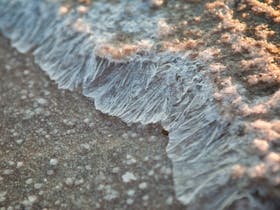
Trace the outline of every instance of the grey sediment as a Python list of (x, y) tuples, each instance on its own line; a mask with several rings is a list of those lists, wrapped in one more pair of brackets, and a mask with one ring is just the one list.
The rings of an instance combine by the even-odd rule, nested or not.
[[(115, 117), (110, 117), (96, 110), (93, 103), (77, 91), (59, 90), (56, 84), (50, 80), (33, 61), (32, 55), (23, 55), (11, 48), (8, 40), (0, 37), (0, 129), (0, 208), (5, 209), (120, 209), (186, 209), (176, 199), (174, 191), (171, 162), (168, 158), (165, 149), (167, 142), (167, 137), (161, 134), (161, 127), (154, 125), (146, 127), (139, 124), (133, 124), (129, 126)], [(122, 177), (129, 172), (137, 178), (125, 183)]]
[[(150, 12), (140, 1), (133, 4), (123, 0), (118, 3), (103, 1), (96, 1), (82, 17), (77, 8), (61, 15), (61, 4), (47, 1), (3, 1), (0, 6), (0, 27), (2, 32), (20, 52), (32, 51), (35, 61), (49, 77), (57, 82), (59, 88), (72, 90), (80, 87), (84, 95), (93, 100), (97, 109), (112, 116), (116, 116), (128, 123), (139, 123), (146, 125), (153, 123), (159, 124), (169, 132), (167, 149), (167, 153), (173, 164), (173, 174), (176, 196), (182, 202), (195, 209), (222, 209), (233, 205), (239, 205), (239, 201), (246, 200), (249, 206), (256, 206), (256, 208), (275, 208), (274, 193), (271, 206), (259, 201), (261, 197), (253, 193), (256, 188), (254, 183), (260, 169), (266, 170), (269, 175), (271, 155), (262, 163), (252, 146), (262, 141), (262, 134), (252, 132), (259, 127), (262, 132), (268, 132), (263, 121), (252, 122), (247, 116), (263, 110), (258, 107), (250, 109), (256, 101), (247, 99), (243, 94), (249, 88), (231, 75), (223, 72), (227, 67), (214, 60), (218, 53), (212, 48), (205, 49), (199, 56), (194, 56), (193, 49), (178, 52), (174, 52), (169, 49), (158, 50), (157, 42), (162, 38), (162, 33), (168, 33), (168, 24), (161, 20), (167, 17), (169, 11), (163, 10)], [(232, 34), (222, 36), (221, 42), (232, 44), (233, 52), (241, 51), (241, 47), (230, 42), (236, 40), (242, 46), (247, 46), (243, 41), (242, 26), (235, 28), (231, 24), (236, 23), (229, 8), (235, 6), (227, 2), (215, 2), (205, 6), (208, 10), (221, 19), (221, 24), (215, 30), (231, 30)], [(118, 28), (132, 36), (120, 44), (114, 39)], [(258, 190), (264, 193), (273, 189), (275, 185), (264, 182), (264, 186)], [(248, 85), (258, 83), (258, 79), (253, 76), (248, 79)], [(278, 154), (274, 152), (272, 156), (273, 162), (277, 161)], [(268, 123), (273, 129), (276, 122), (272, 121)], [(220, 73), (214, 80), (212, 73)], [(170, 43), (166, 43), (171, 48), (176, 48)], [(188, 46), (194, 42), (187, 42)], [(194, 20), (199, 23), (199, 18)]]

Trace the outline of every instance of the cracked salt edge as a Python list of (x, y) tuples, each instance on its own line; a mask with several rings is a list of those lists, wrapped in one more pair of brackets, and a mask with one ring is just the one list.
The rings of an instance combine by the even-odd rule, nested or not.
[[(213, 97), (213, 90), (203, 72), (199, 72), (198, 67), (204, 64), (197, 60), (193, 60), (186, 55), (165, 52), (161, 53), (148, 52), (141, 56), (137, 55), (131, 56), (127, 61), (116, 61), (96, 56), (96, 38), (93, 34), (76, 31), (70, 26), (79, 16), (74, 12), (62, 17), (58, 15), (59, 5), (48, 1), (28, 0), (1, 0), (0, 5), (0, 29), (3, 34), (10, 39), (12, 44), (18, 51), (25, 53), (32, 50), (36, 63), (48, 74), (51, 79), (56, 81), (60, 88), (73, 90), (81, 85), (83, 94), (93, 100), (97, 109), (110, 115), (117, 116), (126, 122), (131, 123), (139, 122), (143, 124), (160, 123), (169, 133), (169, 142), (167, 148), (167, 153), (173, 164), (173, 174), (176, 196), (183, 204), (194, 204), (205, 209), (222, 209), (246, 195), (230, 183), (230, 174), (232, 166), (240, 161), (242, 154), (238, 155), (238, 147), (243, 143), (238, 140), (230, 143), (230, 138), (226, 138), (226, 122), (218, 113)], [(206, 203), (195, 203), (202, 198), (212, 198)], [(93, 22), (93, 26), (98, 24), (101, 29), (106, 23)], [(115, 7), (102, 1), (102, 6)], [(101, 37), (103, 30), (99, 30)]]

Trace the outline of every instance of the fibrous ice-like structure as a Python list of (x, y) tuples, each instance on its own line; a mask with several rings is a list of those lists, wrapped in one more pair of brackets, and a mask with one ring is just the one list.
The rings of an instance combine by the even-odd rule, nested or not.
[[(61, 2), (53, 0), (0, 0), (0, 28), (2, 33), (11, 40), (12, 45), (23, 53), (31, 51), (35, 60), (51, 79), (55, 80), (60, 88), (72, 90), (81, 86), (84, 95), (94, 100), (97, 109), (114, 116), (117, 116), (129, 123), (141, 122), (142, 124), (159, 123), (169, 132), (169, 143), (167, 147), (167, 152), (173, 163), (173, 174), (176, 194), (179, 200), (195, 209), (223, 209), (227, 207), (237, 205), (236, 201), (247, 199), (253, 208), (275, 208), (273, 203), (269, 206), (259, 203), (253, 195), (257, 187), (248, 187), (248, 181), (241, 177), (245, 173), (242, 165), (253, 166), (258, 161), (255, 156), (250, 154), (248, 135), (237, 137), (238, 129), (244, 125), (237, 119), (223, 115), (219, 106), (214, 97), (214, 88), (207, 71), (207, 63), (204, 59), (192, 58), (190, 51), (176, 52), (166, 49), (161, 50), (161, 42), (171, 29), (165, 21), (168, 11), (162, 10), (150, 9), (144, 1), (95, 1), (90, 7), (81, 6), (67, 7)], [(235, 91), (231, 89), (224, 94), (231, 94)]]

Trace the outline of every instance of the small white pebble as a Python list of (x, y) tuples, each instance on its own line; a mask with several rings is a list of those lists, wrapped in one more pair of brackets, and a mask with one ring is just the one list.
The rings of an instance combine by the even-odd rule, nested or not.
[(74, 185), (75, 183), (75, 187), (76, 186), (80, 185), (84, 183), (84, 180), (82, 179), (78, 180), (75, 180)]
[(129, 138), (129, 135), (127, 133), (123, 133), (122, 136), (122, 138), (127, 139)]
[(135, 194), (135, 190), (130, 189), (130, 190), (127, 191), (127, 195), (129, 196), (133, 196)]
[(100, 208), (100, 204), (97, 202), (96, 201), (95, 206), (96, 208)]
[(132, 134), (131, 132), (131, 137), (133, 138), (137, 138), (138, 136), (138, 134), (133, 132)]
[(90, 150), (90, 145), (86, 143), (85, 144), (81, 144), (80, 147), (83, 151), (87, 151)]
[(154, 175), (154, 171), (152, 170), (148, 172), (149, 177), (150, 176), (153, 176)]
[(51, 159), (50, 161), (50, 165), (55, 166), (58, 164), (58, 160), (56, 159)]
[(94, 128), (95, 127), (95, 123), (90, 123), (89, 126), (90, 128)]
[(74, 180), (71, 178), (66, 178), (65, 183), (66, 185), (70, 187), (74, 184)]
[(172, 170), (168, 167), (163, 166), (160, 170), (161, 173), (167, 175), (171, 175), (172, 174)]
[(17, 141), (16, 139), (16, 143), (19, 145), (21, 145), (22, 144), (24, 140), (22, 139), (18, 139)]
[(57, 185), (52, 189), (59, 190), (63, 187), (62, 186), (61, 183), (60, 183)]
[(14, 171), (10, 169), (6, 169), (3, 171), (3, 175), (9, 175), (13, 174)]
[(7, 192), (0, 192), (0, 202), (4, 202), (6, 199)]
[(64, 118), (63, 122), (66, 126), (70, 126), (71, 127), (75, 125), (75, 123), (69, 120), (65, 119)]
[(7, 207), (7, 210), (13, 210), (15, 209), (11, 206)]
[(29, 74), (29, 70), (24, 70), (23, 73), (23, 75), (28, 75)]
[(50, 176), (54, 174), (54, 171), (52, 170), (48, 170), (47, 172), (47, 176), (48, 175)]
[(161, 164), (159, 163), (156, 164), (152, 167), (156, 169), (161, 167)]
[(102, 181), (106, 180), (106, 178), (103, 172), (100, 172), (99, 175), (96, 176), (95, 179), (96, 182), (99, 183), (104, 182)]
[(34, 179), (30, 178), (28, 179), (24, 182), (28, 185), (32, 184), (33, 180)]
[(135, 164), (137, 162), (135, 158), (132, 156), (128, 154), (126, 157), (127, 161), (126, 162), (127, 165)]
[(130, 172), (126, 172), (123, 176), (122, 174), (122, 178), (123, 182), (128, 183), (128, 182), (137, 180), (136, 176), (132, 173)]
[(144, 189), (146, 189), (148, 185), (147, 184), (146, 182), (143, 182), (139, 184), (139, 188), (143, 190)]
[(90, 119), (89, 118), (85, 118), (83, 121), (84, 123), (89, 124), (90, 123)]
[(11, 166), (15, 165), (15, 162), (13, 161), (8, 161), (8, 165)]
[(44, 185), (40, 183), (39, 183), (35, 183), (34, 186), (35, 189), (39, 189)]
[(90, 165), (86, 165), (85, 168), (87, 170), (91, 170), (92, 169)]
[(17, 164), (16, 168), (21, 168), (23, 166), (23, 162), (17, 162)]
[(9, 65), (5, 65), (5, 69), (7, 70), (11, 70), (13, 68)]
[(148, 0), (149, 6), (153, 8), (160, 8), (165, 2), (165, 0)]
[(134, 201), (134, 200), (130, 198), (129, 199), (128, 198), (126, 202), (128, 205), (132, 205)]
[(149, 141), (154, 142), (155, 142), (157, 141), (157, 137), (152, 135), (151, 137), (150, 135)]
[(138, 140), (141, 142), (143, 142), (145, 139), (142, 137), (141, 136)]
[(110, 201), (116, 199), (118, 196), (119, 198), (119, 192), (111, 188), (111, 186), (107, 187), (106, 185), (106, 192), (104, 198), (104, 200)]
[(97, 188), (98, 191), (100, 191), (104, 189), (104, 185), (103, 184), (99, 184)]
[(20, 98), (22, 99), (20, 100), (24, 100), (28, 98), (27, 97), (26, 95), (22, 95)]
[(119, 173), (120, 172), (120, 168), (118, 167), (114, 167), (112, 170), (113, 173)]
[(161, 160), (161, 157), (158, 155), (157, 155), (152, 158), (155, 160)]
[(54, 204), (57, 205), (59, 205), (61, 203), (60, 200), (56, 200)]
[(37, 200), (37, 196), (33, 195), (32, 196), (28, 196), (28, 200), (32, 203), (33, 203)]
[(45, 99), (43, 98), (40, 98), (36, 99), (36, 102), (41, 105), (45, 105), (49, 102)]
[(166, 201), (167, 206), (168, 205), (172, 205), (173, 201), (173, 197), (171, 196), (169, 196)]
[(146, 201), (150, 198), (149, 197), (148, 195), (144, 195), (142, 198), (142, 200)]

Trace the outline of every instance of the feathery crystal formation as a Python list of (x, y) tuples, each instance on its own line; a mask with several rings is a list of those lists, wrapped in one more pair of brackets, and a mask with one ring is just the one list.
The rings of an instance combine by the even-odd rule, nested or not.
[[(258, 202), (253, 191), (260, 188), (248, 184), (252, 182), (241, 176), (244, 172), (241, 164), (249, 166), (258, 162), (256, 156), (250, 154), (248, 135), (236, 137), (239, 128), (243, 125), (239, 119), (235, 119), (222, 114), (220, 106), (215, 99), (215, 88), (209, 76), (207, 59), (193, 58), (190, 50), (179, 51), (162, 48), (161, 42), (166, 40), (170, 29), (164, 21), (168, 16), (168, 11), (147, 7), (146, 3), (141, 1), (95, 1), (88, 7), (76, 6), (72, 8), (65, 6), (62, 2), (53, 0), (1, 0), (0, 5), (0, 28), (2, 33), (11, 40), (12, 45), (21, 52), (25, 53), (31, 51), (36, 62), (48, 74), (51, 79), (56, 81), (60, 88), (72, 90), (81, 87), (84, 95), (95, 101), (96, 108), (110, 115), (117, 116), (126, 122), (133, 123), (140, 122), (144, 124), (159, 123), (169, 132), (169, 143), (167, 147), (167, 152), (173, 163), (173, 173), (176, 194), (179, 200), (195, 209), (222, 209), (229, 206), (242, 199), (248, 199), (251, 206), (258, 208), (267, 207)], [(231, 95), (233, 91), (224, 94)]]

